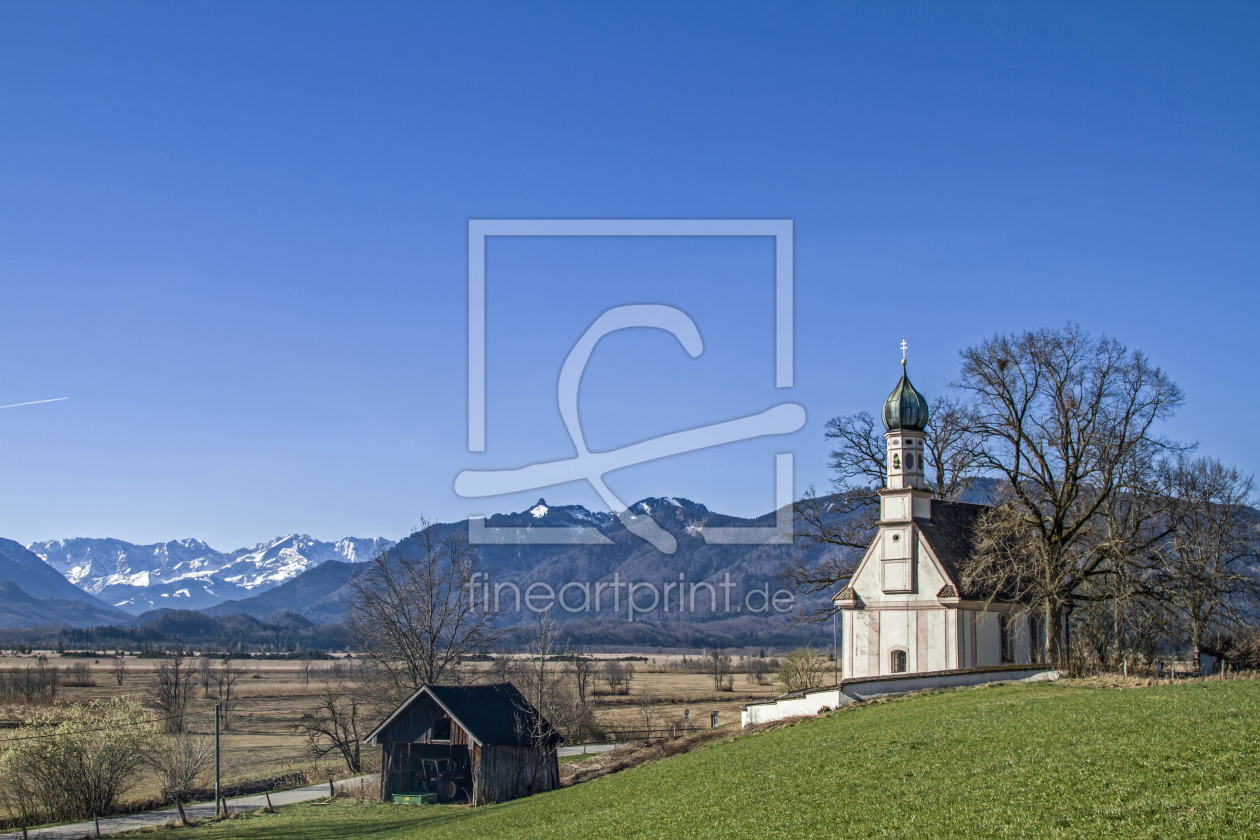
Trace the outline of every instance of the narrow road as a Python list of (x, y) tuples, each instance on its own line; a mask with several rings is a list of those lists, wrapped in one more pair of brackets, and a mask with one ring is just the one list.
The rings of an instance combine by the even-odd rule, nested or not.
[(566, 757), (578, 755), (602, 753), (624, 745), (624, 743), (606, 743), (604, 744), (591, 744), (563, 747), (558, 748), (557, 753), (559, 757)]
[[(100, 835), (104, 836), (147, 827), (165, 825), (179, 820), (178, 812), (174, 807), (100, 819)], [(29, 838), (44, 840), (77, 840), (95, 837), (95, 823), (88, 821), (28, 830)], [(276, 806), (329, 798), (329, 784), (325, 782), (300, 788), (269, 792), (271, 803)], [(227, 799), (229, 811), (254, 810), (267, 804), (267, 794), (257, 794)], [(212, 819), (215, 814), (214, 802), (185, 804), (184, 810), (190, 820)], [(374, 776), (361, 776), (337, 781), (333, 784), (339, 792), (348, 787), (355, 787)], [(2, 840), (21, 840), (21, 829), (0, 834)]]

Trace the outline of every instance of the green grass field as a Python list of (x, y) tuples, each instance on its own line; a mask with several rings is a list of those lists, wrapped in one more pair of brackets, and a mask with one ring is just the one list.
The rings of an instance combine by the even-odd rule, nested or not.
[(1022, 837), (1260, 837), (1260, 681), (1245, 680), (1117, 690), (1062, 683), (988, 687), (915, 696), (843, 711), (719, 744), (657, 763), (533, 798), (484, 808), (355, 805), (315, 807), (300, 805), (263, 815), (185, 830), (190, 840), (231, 837), (315, 840), (433, 838), (603, 838)]

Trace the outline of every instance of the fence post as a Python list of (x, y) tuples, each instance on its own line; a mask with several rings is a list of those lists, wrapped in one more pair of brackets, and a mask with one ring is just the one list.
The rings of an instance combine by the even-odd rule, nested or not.
[(101, 838), (99, 820), (97, 813), (95, 809), (93, 809), (93, 816), (95, 827), (95, 838)]
[(269, 793), (265, 793), (268, 810), (273, 809), (273, 806), (269, 796)]
[(335, 790), (333, 780), (331, 777), (329, 781), (330, 798), (335, 797)]

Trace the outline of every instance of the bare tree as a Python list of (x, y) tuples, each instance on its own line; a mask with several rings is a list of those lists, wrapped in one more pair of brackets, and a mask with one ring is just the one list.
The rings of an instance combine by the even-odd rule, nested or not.
[(122, 686), (123, 684), (127, 669), (125, 658), (121, 653), (113, 657), (112, 668), (112, 672), (118, 686)]
[(312, 667), (314, 662), (313, 657), (310, 651), (305, 651), (299, 660), (299, 672), (304, 685), (309, 685), (310, 681)]
[(427, 520), (407, 539), (373, 558), (362, 572), (346, 581), (352, 592), (347, 602), (346, 629), (352, 644), (375, 663), (392, 697), (407, 697), (422, 685), (460, 680), (460, 659), (485, 648), (503, 634), (490, 625), (492, 613), (478, 607), (476, 581), (481, 573), (476, 552), (463, 532), (441, 530)]
[[(878, 495), (874, 490), (861, 488), (846, 489), (829, 496), (818, 496), (811, 486), (793, 508), (796, 545), (777, 573), (779, 579), (807, 595), (821, 594), (833, 595), (849, 581), (874, 533), (879, 513)], [(823, 606), (800, 614), (799, 621), (820, 622), (829, 619), (836, 610), (829, 597)], [(821, 545), (823, 551), (815, 558), (811, 552)]]
[(645, 730), (649, 731), (656, 729), (660, 720), (659, 697), (649, 688), (645, 688), (639, 696), (637, 704), (639, 714)]
[(184, 728), (184, 716), (189, 702), (194, 675), (191, 665), (178, 650), (173, 656), (160, 660), (148, 687), (147, 696), (150, 703), (164, 718), (163, 727), (167, 732), (182, 732)]
[(1172, 446), (1156, 436), (1156, 424), (1172, 415), (1183, 399), (1180, 389), (1145, 357), (1109, 338), (1094, 339), (1075, 326), (996, 337), (963, 351), (959, 386), (972, 397), (972, 416), (979, 439), (978, 468), (999, 478), (1007, 499), (987, 519), (983, 537), (963, 583), (1038, 605), (1045, 615), (1045, 659), (1063, 661), (1063, 613), (1094, 578), (1112, 574), (1117, 550), (1106, 531), (1105, 506), (1125, 493), (1135, 465), (1154, 462), (1156, 453)]
[(834, 473), (833, 482), (837, 489), (882, 487), (887, 475), (887, 444), (875, 418), (868, 412), (863, 411), (855, 414), (836, 417), (827, 421), (825, 436), (835, 447), (830, 454), (830, 467)]
[(233, 689), (236, 683), (244, 674), (243, 669), (235, 667), (229, 657), (223, 660), (221, 666), (210, 670), (210, 680), (215, 685), (216, 698), (220, 707), (221, 723), (223, 729), (228, 730), (232, 729), (235, 719), (237, 698), (233, 693)]
[(557, 730), (572, 735), (589, 722), (589, 713), (578, 703), (572, 677), (572, 670), (565, 661), (558, 634), (558, 626), (550, 611), (535, 611), (535, 620), (527, 635), (524, 655), (513, 658), (511, 666), (512, 682), (524, 700), (514, 712), (513, 726), (520, 741), (543, 749), (526, 750), (518, 774), (527, 792), (549, 788), (558, 784), (555, 748), (558, 740)]
[(1257, 528), (1248, 508), (1254, 488), (1254, 479), (1211, 459), (1196, 459), (1179, 462), (1173, 473), (1173, 528), (1161, 544), (1146, 580), (1146, 591), (1163, 604), (1184, 631), (1197, 663), (1201, 661), (1205, 640), (1210, 633), (1243, 628), (1260, 600), (1260, 580), (1257, 569)]
[(764, 657), (759, 656), (753, 657), (744, 657), (743, 667), (746, 673), (746, 680), (749, 684), (764, 685), (771, 670), (767, 661)]
[(154, 750), (151, 760), (161, 784), (161, 794), (164, 800), (180, 803), (188, 801), (191, 791), (195, 790), (202, 775), (212, 764), (214, 757), (214, 741), (210, 738), (192, 734), (185, 731), (170, 737), (162, 747)]
[(594, 682), (596, 672), (597, 660), (591, 657), (576, 655), (573, 658), (573, 667), (575, 682), (579, 701), (584, 707), (593, 696)]
[(924, 434), (924, 441), (927, 459), (933, 478), (932, 486), (937, 497), (946, 500), (956, 500), (977, 476), (981, 449), (973, 411), (969, 406), (950, 396), (939, 396), (933, 401)]
[(730, 655), (715, 648), (708, 653), (710, 675), (713, 677), (715, 690), (721, 691), (728, 680), (732, 669), (732, 659)]
[(364, 722), (362, 695), (363, 685), (327, 682), (314, 711), (302, 715), (294, 727), (307, 738), (309, 751), (316, 762), (333, 753), (343, 761), (348, 772), (354, 774), (360, 773), (363, 768), (360, 746), (363, 734), (360, 730), (360, 724)]
[(561, 642), (558, 625), (550, 611), (537, 611), (533, 625), (528, 629), (523, 652), (510, 660), (509, 679), (544, 720), (530, 721), (529, 738), (540, 744), (556, 729), (566, 736), (576, 735), (591, 722), (591, 716), (579, 696), (575, 670), (571, 658)]
[(604, 660), (601, 670), (601, 675), (611, 694), (615, 695), (629, 692), (629, 684), (634, 675), (634, 667), (632, 663), (612, 659)]
[(198, 672), (199, 678), (204, 694), (208, 696), (211, 682), (211, 670), (213, 665), (211, 657), (207, 655), (203, 650), (201, 654), (198, 658)]

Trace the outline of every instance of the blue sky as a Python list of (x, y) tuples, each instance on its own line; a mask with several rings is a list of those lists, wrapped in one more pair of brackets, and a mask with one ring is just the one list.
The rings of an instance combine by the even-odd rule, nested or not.
[[(770, 509), (774, 452), (795, 452), (797, 489), (827, 482), (822, 424), (834, 414), (877, 408), (898, 377), (899, 341), (908, 337), (913, 381), (932, 397), (956, 377), (958, 351), (994, 333), (1075, 322), (1144, 350), (1186, 389), (1187, 405), (1166, 431), (1250, 472), (1260, 469), (1260, 446), (1245, 419), (1260, 416), (1256, 380), (1260, 194), (1260, 8), (1254, 4), (809, 4), (4, 3), (0, 19), (0, 405), (63, 396), (63, 402), (0, 411), (0, 535), (21, 541), (109, 535), (139, 542), (197, 536), (224, 550), (296, 531), (322, 538), (403, 534), (423, 513), (442, 520), (548, 502), (598, 504), (581, 483), (493, 501), (459, 499), (452, 484), (460, 469), (502, 468), (573, 455), (556, 408), (555, 383), (567, 350), (604, 309), (628, 303), (668, 303), (691, 314), (706, 344), (693, 360), (667, 334), (640, 330), (604, 339), (583, 378), (581, 419), (592, 448), (604, 449), (797, 401), (810, 418), (802, 431), (633, 467), (608, 476), (621, 499), (680, 494), (737, 515)], [(792, 218), (795, 232), (795, 388), (773, 388), (773, 249), (770, 240), (492, 240), (487, 260), (487, 452), (466, 451), (466, 234), (468, 218), (536, 218)]]

